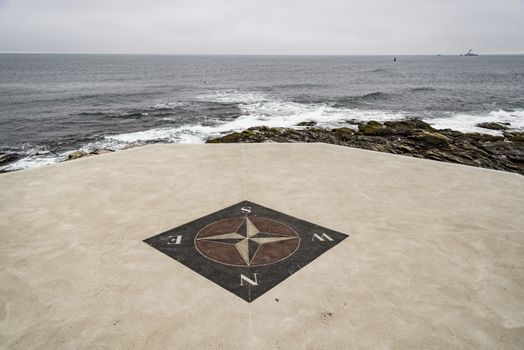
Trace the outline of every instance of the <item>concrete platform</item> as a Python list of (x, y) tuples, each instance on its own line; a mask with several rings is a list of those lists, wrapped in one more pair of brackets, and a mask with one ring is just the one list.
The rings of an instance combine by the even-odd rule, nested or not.
[[(18, 349), (146, 349), (416, 349), (429, 348), (462, 349), (524, 349), (524, 177), (519, 175), (322, 144), (238, 144), (234, 145), (154, 145), (0, 176), (0, 348)], [(146, 243), (146, 239), (246, 200), (348, 236), (255, 299), (249, 302)]]

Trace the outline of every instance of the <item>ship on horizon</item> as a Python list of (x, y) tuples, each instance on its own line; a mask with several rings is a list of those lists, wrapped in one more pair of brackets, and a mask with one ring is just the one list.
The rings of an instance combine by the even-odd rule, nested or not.
[(472, 52), (472, 49), (468, 49), (470, 50), (466, 53), (465, 54), (461, 54), (461, 56), (479, 56), (479, 55)]

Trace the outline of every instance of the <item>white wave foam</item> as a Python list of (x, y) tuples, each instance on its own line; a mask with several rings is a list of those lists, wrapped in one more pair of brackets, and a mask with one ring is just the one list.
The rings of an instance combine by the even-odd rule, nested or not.
[(38, 167), (46, 165), (53, 164), (63, 161), (66, 157), (65, 155), (55, 156), (51, 156), (31, 155), (18, 160), (14, 162), (0, 168), (1, 170), (8, 171), (12, 171), (21, 170)]
[(524, 130), (524, 110), (518, 110), (510, 112), (502, 110), (485, 113), (474, 114), (460, 113), (451, 113), (447, 116), (439, 118), (428, 118), (423, 121), (425, 121), (437, 129), (451, 129), (463, 132), (474, 132), (485, 133), (495, 135), (503, 135), (500, 131), (487, 129), (478, 127), (476, 125), (483, 122), (487, 122), (510, 123), (509, 128), (515, 130)]
[[(275, 99), (258, 92), (241, 92), (233, 90), (215, 92), (211, 94), (200, 96), (200, 100), (224, 103), (238, 103), (241, 115), (233, 120), (207, 120), (205, 116), (195, 117), (199, 122), (173, 127), (158, 128), (136, 132), (105, 136), (104, 140), (85, 145), (82, 149), (90, 153), (98, 148), (117, 150), (124, 148), (128, 143), (154, 142), (185, 143), (189, 144), (205, 142), (209, 138), (219, 136), (225, 133), (244, 130), (249, 128), (262, 126), (271, 127), (301, 128), (295, 125), (305, 121), (315, 121), (319, 127), (332, 128), (344, 126), (355, 127), (347, 122), (352, 119), (358, 122), (373, 120), (382, 121), (406, 119), (407, 115), (402, 112), (338, 108), (326, 103), (306, 104)], [(464, 132), (478, 132), (499, 135), (499, 131), (484, 129), (475, 125), (482, 122), (494, 122), (511, 123), (511, 129), (524, 130), (524, 109), (511, 112), (500, 110), (481, 114), (449, 113), (441, 117), (435, 118), (428, 116), (424, 120), (438, 129), (448, 128)], [(43, 154), (43, 149), (36, 149), (28, 153), (26, 157), (3, 167), (6, 171), (25, 169), (59, 162), (65, 159), (69, 152), (59, 155)], [(157, 104), (151, 108), (163, 109), (176, 108), (184, 103), (166, 102)], [(176, 117), (164, 117), (166, 121), (177, 121)]]
[[(110, 143), (165, 142), (184, 143), (196, 143), (203, 142), (207, 139), (224, 133), (244, 130), (253, 127), (261, 126), (272, 127), (293, 127), (304, 121), (314, 121), (321, 127), (331, 127), (350, 126), (346, 120), (355, 119), (360, 121), (375, 120), (381, 121), (402, 119), (406, 116), (400, 112), (376, 111), (338, 108), (325, 104), (307, 104), (278, 100), (260, 92), (249, 92), (233, 90), (222, 90), (199, 96), (198, 100), (222, 103), (238, 103), (242, 115), (231, 121), (217, 121), (211, 125), (207, 122), (203, 125), (199, 123), (174, 127), (158, 128), (137, 132), (106, 136), (105, 140)], [(165, 121), (177, 121), (170, 118)], [(114, 143), (110, 147), (115, 148)]]
[(207, 94), (198, 96), (197, 99), (203, 101), (215, 102), (220, 103), (252, 103), (266, 101), (270, 98), (267, 95), (259, 92), (245, 92), (234, 90), (220, 90), (222, 91), (217, 91)]
[(261, 126), (272, 127), (294, 127), (299, 123), (305, 121), (314, 121), (321, 127), (332, 127), (349, 126), (347, 119), (357, 119), (361, 121), (372, 120), (396, 120), (406, 118), (403, 113), (380, 111), (371, 111), (335, 108), (325, 104), (305, 104), (273, 100), (240, 105), (243, 114), (234, 120), (225, 122), (218, 122), (214, 125), (195, 124), (169, 128), (160, 128), (137, 132), (106, 136), (107, 141), (127, 143), (164, 141), (178, 143), (200, 143), (211, 137), (217, 136), (224, 133), (244, 130), (253, 127)]
[(348, 120), (355, 119), (360, 121), (375, 120), (381, 121), (402, 119), (406, 117), (404, 113), (373, 110), (366, 110), (337, 108), (324, 104), (305, 104), (292, 102), (274, 101), (265, 102), (243, 105), (239, 107), (245, 115), (249, 117), (250, 122), (248, 127), (256, 126), (281, 127), (292, 127), (301, 122), (306, 121), (313, 121), (322, 127), (335, 127), (342, 124), (347, 125)]
[(161, 102), (149, 107), (149, 109), (160, 110), (170, 110), (174, 109), (178, 107), (181, 107), (186, 105), (186, 103), (182, 102)]
[[(166, 128), (158, 128), (137, 132), (106, 136), (105, 140), (109, 140), (109, 144), (106, 143), (104, 148), (122, 148), (124, 144), (146, 142), (163, 142), (186, 143), (200, 143), (204, 142), (204, 135), (200, 135), (194, 127), (188, 126), (182, 126), (184, 127)], [(115, 145), (113, 142), (120, 143), (120, 145)]]
[[(303, 121), (315, 121), (319, 127), (332, 128), (344, 126), (352, 126), (347, 121), (353, 119), (358, 122), (373, 120), (382, 121), (406, 119), (406, 113), (376, 110), (367, 110), (336, 108), (326, 104), (306, 104), (274, 100), (269, 101), (241, 104), (242, 115), (232, 121), (218, 122), (214, 125), (190, 124), (176, 127), (160, 128), (125, 134), (106, 136), (106, 142), (120, 144), (143, 142), (201, 143), (211, 137), (215, 137), (225, 133), (245, 130), (252, 127), (281, 127), (292, 128)], [(449, 128), (464, 132), (479, 132), (499, 135), (499, 131), (484, 129), (474, 126), (481, 122), (510, 122), (512, 129), (520, 130), (524, 129), (524, 110), (514, 112), (496, 111), (483, 115), (452, 114), (448, 117), (436, 118), (428, 118), (424, 120), (438, 129)]]
[[(345, 126), (355, 126), (348, 123), (349, 119), (358, 122), (373, 120), (382, 121), (406, 119), (407, 115), (403, 112), (398, 112), (378, 110), (367, 110), (344, 108), (338, 108), (326, 103), (307, 104), (281, 100), (273, 98), (263, 93), (254, 91), (221, 90), (197, 97), (199, 100), (223, 103), (237, 103), (242, 114), (232, 121), (217, 121), (213, 123), (198, 123), (172, 127), (157, 128), (138, 132), (106, 136), (104, 141), (109, 143), (112, 149), (122, 148), (122, 144), (142, 142), (198, 143), (210, 138), (229, 132), (239, 131), (254, 127), (282, 127), (291, 128), (304, 121), (315, 121), (319, 127), (331, 128)], [(494, 134), (500, 134), (500, 132), (475, 127), (477, 123), (489, 121), (508, 122), (516, 129), (524, 129), (524, 111), (508, 112), (500, 110), (485, 115), (451, 114), (438, 118), (429, 117), (424, 120), (437, 128), (449, 128), (464, 132), (470, 132), (475, 131)], [(166, 121), (177, 121), (169, 117), (165, 117)], [(178, 102), (173, 105), (178, 106)]]

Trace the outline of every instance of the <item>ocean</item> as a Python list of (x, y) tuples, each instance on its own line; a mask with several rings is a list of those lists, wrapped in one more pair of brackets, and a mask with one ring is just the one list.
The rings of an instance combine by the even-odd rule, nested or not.
[(449, 128), (464, 132), (500, 133), (476, 127), (479, 122), (491, 121), (510, 123), (513, 130), (524, 130), (524, 55), (462, 57), (458, 56), (398, 56), (395, 63), (392, 56), (220, 56), (18, 54), (0, 54), (0, 152), (12, 154), (15, 160), (3, 166), (0, 170), (19, 170), (63, 161), (71, 151), (82, 149), (89, 151), (99, 148), (118, 150), (134, 143), (203, 143), (209, 138), (255, 126), (292, 127), (303, 121), (316, 121), (320, 127), (354, 126), (357, 121), (375, 120), (382, 121), (418, 117), (438, 128)]

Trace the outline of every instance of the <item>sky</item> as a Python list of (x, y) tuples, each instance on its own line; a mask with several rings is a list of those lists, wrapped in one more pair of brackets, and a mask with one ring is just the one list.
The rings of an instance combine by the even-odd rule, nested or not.
[(345, 55), (459, 54), (471, 49), (481, 54), (524, 53), (524, 0), (208, 0), (0, 0), (0, 52), (118, 53), (157, 54), (288, 54)]

